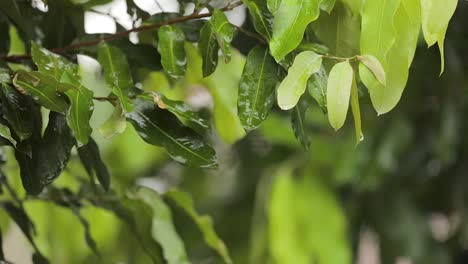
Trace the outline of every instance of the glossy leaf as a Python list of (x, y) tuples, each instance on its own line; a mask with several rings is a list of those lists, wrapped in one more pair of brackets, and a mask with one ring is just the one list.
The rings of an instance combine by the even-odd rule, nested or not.
[(185, 40), (185, 36), (182, 30), (175, 26), (168, 25), (160, 28), (158, 32), (158, 51), (161, 56), (161, 62), (164, 69), (171, 78), (176, 79), (183, 77), (185, 73), (185, 68), (187, 61), (185, 54), (184, 44)]
[(22, 141), (28, 138), (32, 135), (33, 127), (33, 117), (30, 109), (33, 102), (27, 97), (21, 94), (14, 89), (6, 83), (0, 83), (0, 98), (1, 102), (2, 116), (8, 121), (16, 135), (18, 136), (20, 141)]
[(260, 46), (256, 46), (249, 52), (239, 85), (238, 96), (238, 114), (244, 128), (248, 131), (252, 130), (258, 127), (262, 121), (266, 119), (275, 100), (275, 89), (278, 82), (278, 66), (272, 57), (271, 57), (267, 48)]
[(223, 53), (226, 64), (230, 61), (231, 55), (231, 42), (234, 36), (235, 31), (235, 27), (229, 22), (225, 14), (221, 11), (217, 9), (214, 9), (213, 14), (209, 22), (211, 25), (216, 35), (217, 42)]
[(445, 36), (448, 26), (449, 22), (453, 15), (457, 6), (458, 0), (420, 0), (421, 5), (422, 27), (424, 37), (428, 46), (431, 46), (437, 42), (439, 47), (441, 59), (441, 75), (444, 70), (444, 44)]
[(109, 190), (110, 182), (110, 176), (106, 166), (103, 162), (100, 155), (99, 148), (95, 141), (91, 137), (87, 144), (82, 146), (78, 148), (78, 152), (80, 159), (88, 174), (92, 178), (96, 176), (101, 185), (105, 190)]
[(307, 101), (303, 97), (299, 102), (293, 109), (291, 113), (291, 122), (293, 131), (295, 136), (301, 144), (305, 150), (309, 150), (310, 146), (310, 141), (309, 132), (307, 128), (306, 121), (306, 112), (309, 105)]
[(319, 71), (322, 63), (322, 56), (319, 55), (312, 51), (304, 51), (297, 55), (295, 59), (292, 66), (288, 70), (288, 74), (278, 87), (277, 96), (278, 104), (281, 109), (286, 110), (293, 108), (298, 102), (300, 98), (305, 91), (307, 83), (307, 81), (311, 75)]
[(370, 55), (360, 55), (356, 57), (358, 58), (358, 60), (372, 72), (375, 77), (381, 84), (385, 86), (386, 84), (385, 72), (382, 65), (380, 63), (374, 56)]
[(335, 64), (331, 70), (329, 75), (327, 87), (327, 109), (329, 121), (332, 127), (336, 130), (342, 127), (346, 119), (347, 114), (350, 101), (351, 90), (353, 79), (353, 70), (348, 60), (340, 63)]
[(299, 45), (303, 37), (307, 25), (318, 18), (320, 11), (320, 0), (282, 0), (274, 16), (273, 25), (273, 36), (270, 42), (270, 49), (272, 54), (276, 61), (280, 61), (282, 59)]
[(218, 63), (218, 53), (219, 47), (218, 43), (216, 39), (216, 34), (210, 22), (206, 22), (202, 28), (200, 32), (200, 40), (198, 45), (203, 62), (202, 63), (202, 72), (204, 77), (211, 75), (215, 70)]
[(31, 55), (34, 62), (37, 66), (39, 71), (50, 75), (54, 77), (59, 82), (63, 72), (70, 69), (70, 63), (63, 57), (49, 51), (41, 46), (35, 42), (32, 42), (31, 51)]
[(263, 36), (266, 40), (270, 40), (272, 36), (272, 23), (273, 17), (268, 9), (266, 0), (245, 0), (244, 3), (248, 9), (253, 21), (253, 24), (256, 31)]
[(16, 147), (17, 141), (12, 137), (11, 132), (8, 126), (1, 124), (0, 125), (0, 136), (6, 139), (15, 147)]
[(59, 94), (57, 91), (57, 86), (54, 86), (57, 82), (50, 76), (45, 75), (38, 72), (32, 72), (18, 71), (13, 79), (13, 83), (17, 89), (21, 92), (29, 95), (37, 102), (42, 106), (56, 112), (65, 114), (68, 108), (68, 105), (63, 95)]
[(172, 219), (172, 215), (169, 207), (168, 207), (157, 193), (147, 188), (140, 188), (135, 195), (137, 197), (147, 204), (151, 209), (153, 214), (152, 221), (151, 233), (153, 237), (161, 246), (163, 250), (163, 254), (168, 264), (189, 264), (189, 262), (182, 239), (180, 238), (175, 229)]
[(361, 122), (361, 116), (359, 102), (359, 98), (357, 85), (355, 80), (354, 78), (352, 82), (351, 93), (351, 108), (354, 120), (355, 129), (356, 137), (356, 144), (359, 144), (364, 138), (362, 131)]
[(172, 190), (165, 194), (169, 199), (175, 203), (185, 211), (192, 219), (196, 224), (202, 233), (204, 238), (205, 242), (221, 256), (226, 264), (233, 263), (230, 257), (227, 249), (223, 241), (219, 238), (214, 229), (213, 222), (210, 216), (206, 215), (201, 215), (196, 211), (195, 207), (194, 202), (190, 194), (176, 190)]
[(309, 93), (317, 102), (319, 106), (324, 113), (327, 113), (327, 103), (326, 99), (327, 89), (327, 85), (328, 75), (324, 67), (325, 66), (321, 66), (320, 70), (309, 78), (307, 84), (307, 88)]
[(104, 70), (105, 76), (106, 81), (111, 88), (113, 93), (117, 96), (125, 112), (129, 112), (132, 111), (133, 107), (130, 100), (127, 95), (129, 91), (133, 86), (133, 82), (129, 66), (127, 60), (126, 55), (119, 49), (115, 47), (111, 46), (107, 44), (100, 44), (98, 51), (98, 59), (100, 63)]
[(160, 109), (153, 102), (146, 99), (139, 98), (134, 101), (136, 109), (127, 115), (127, 117), (142, 138), (147, 142), (154, 145), (164, 147), (170, 156), (175, 160), (183, 164), (206, 168), (212, 168), (217, 166), (215, 151), (208, 144), (204, 142), (202, 138), (190, 128), (186, 127), (172, 114), (166, 110)]

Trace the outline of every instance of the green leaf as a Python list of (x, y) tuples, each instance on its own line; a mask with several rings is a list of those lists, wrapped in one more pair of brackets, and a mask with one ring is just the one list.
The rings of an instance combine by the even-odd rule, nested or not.
[(70, 68), (70, 63), (63, 57), (53, 53), (42, 47), (38, 44), (36, 42), (32, 42), (31, 51), (31, 55), (34, 62), (37, 66), (39, 71), (43, 73), (48, 74), (54, 77), (58, 81), (60, 81), (62, 74)]
[(319, 71), (311, 76), (308, 80), (307, 84), (307, 88), (309, 92), (309, 93), (317, 102), (321, 109), (324, 113), (327, 113), (327, 103), (326, 99), (327, 89), (327, 85), (328, 75), (323, 65), (322, 65)]
[(351, 90), (351, 108), (354, 120), (356, 137), (356, 144), (359, 144), (364, 138), (362, 131), (361, 122), (361, 118), (359, 102), (359, 98), (357, 86), (355, 79), (353, 78)]
[(8, 121), (12, 128), (14, 132), (19, 138), (20, 142), (28, 138), (32, 135), (33, 127), (33, 117), (32, 112), (30, 109), (33, 102), (27, 97), (21, 94), (7, 84), (2, 82), (0, 85), (0, 98), (1, 102), (2, 116)]
[(214, 229), (212, 218), (207, 215), (201, 215), (196, 211), (193, 199), (188, 193), (177, 190), (171, 190), (164, 195), (175, 203), (185, 211), (192, 219), (196, 224), (202, 233), (205, 241), (209, 246), (213, 249), (223, 258), (224, 262), (228, 264), (233, 263), (230, 257), (227, 249), (223, 241), (219, 238)]
[(266, 0), (268, 9), (273, 15), (276, 14), (277, 11), (281, 3), (281, 0)]
[(304, 51), (297, 55), (294, 60), (293, 64), (288, 70), (288, 74), (284, 80), (281, 83), (278, 88), (277, 94), (278, 104), (281, 109), (286, 110), (293, 108), (298, 102), (301, 96), (305, 92), (307, 81), (311, 75), (319, 71), (322, 63), (322, 56), (319, 55), (312, 51)]
[(252, 18), (253, 23), (255, 30), (263, 36), (266, 40), (270, 40), (272, 36), (272, 23), (273, 17), (268, 9), (266, 0), (244, 0), (244, 3), (247, 7)]
[(111, 88), (113, 93), (117, 96), (125, 112), (129, 112), (133, 110), (133, 106), (128, 96), (129, 91), (133, 86), (133, 81), (131, 75), (130, 69), (128, 64), (126, 56), (121, 50), (117, 48), (104, 43), (99, 46), (98, 53), (98, 59), (104, 70), (105, 76), (106, 81)]
[(218, 54), (219, 46), (216, 40), (216, 35), (212, 26), (210, 22), (206, 22), (200, 31), (200, 40), (198, 46), (203, 60), (202, 65), (202, 72), (204, 77), (211, 75), (215, 70), (218, 63)]
[(92, 179), (95, 175), (105, 191), (109, 190), (110, 182), (110, 176), (106, 166), (103, 162), (100, 155), (98, 146), (94, 140), (90, 136), (90, 138), (87, 144), (82, 146), (78, 148), (78, 152), (80, 159), (88, 174)]
[(323, 0), (320, 5), (320, 9), (321, 9), (327, 12), (327, 13), (331, 13), (331, 12), (333, 9), (335, 5), (336, 0)]
[(57, 92), (57, 82), (50, 76), (44, 75), (38, 72), (32, 72), (18, 71), (15, 75), (13, 82), (16, 88), (20, 90), (20, 92), (25, 93), (29, 95), (37, 102), (42, 106), (56, 112), (65, 114), (68, 108), (68, 104), (63, 96)]
[(449, 22), (453, 15), (457, 6), (458, 0), (420, 0), (421, 5), (422, 27), (424, 37), (428, 46), (431, 46), (437, 42), (439, 47), (441, 59), (441, 75), (444, 70), (444, 44), (445, 36), (448, 26)]
[(208, 144), (203, 141), (202, 137), (189, 128), (184, 126), (175, 116), (166, 110), (160, 109), (151, 101), (147, 99), (138, 98), (134, 101), (135, 105), (135, 110), (127, 114), (127, 118), (132, 124), (143, 139), (150, 144), (164, 147), (173, 159), (183, 164), (206, 168), (213, 168), (217, 166), (215, 151)]
[(342, 127), (346, 119), (347, 114), (350, 101), (350, 97), (352, 84), (353, 80), (353, 70), (348, 60), (335, 64), (331, 70), (329, 76), (327, 87), (327, 109), (329, 121), (332, 127), (336, 130)]
[(235, 27), (229, 22), (225, 14), (221, 11), (217, 9), (214, 9), (213, 14), (209, 22), (212, 26), (214, 31), (216, 34), (216, 38), (219, 45), (224, 55), (225, 61), (227, 64), (230, 60), (231, 56), (231, 42), (234, 36), (235, 31)]
[(151, 231), (153, 238), (162, 246), (164, 257), (169, 264), (190, 264), (182, 239), (179, 236), (174, 226), (170, 209), (163, 201), (157, 193), (147, 188), (140, 188), (134, 195), (147, 204), (151, 209), (153, 214)]
[(238, 105), (238, 115), (245, 130), (249, 131), (257, 128), (268, 115), (274, 103), (275, 97), (275, 90), (278, 79), (278, 74), (279, 68), (274, 59), (270, 56), (267, 48), (262, 46), (256, 46), (249, 52), (239, 85), (237, 107)]
[(291, 122), (295, 137), (296, 137), (303, 147), (304, 149), (308, 151), (310, 146), (310, 142), (309, 131), (307, 130), (306, 121), (306, 112), (309, 105), (307, 101), (303, 97), (299, 102), (293, 109), (291, 115)]
[(184, 76), (185, 72), (185, 68), (187, 61), (184, 48), (185, 36), (183, 31), (179, 28), (175, 26), (168, 25), (160, 28), (158, 32), (159, 41), (158, 42), (158, 51), (161, 56), (161, 62), (164, 69), (170, 77), (174, 79), (178, 79)]
[(270, 42), (270, 49), (272, 54), (276, 61), (280, 61), (282, 59), (299, 45), (303, 37), (307, 25), (318, 18), (320, 11), (320, 0), (282, 0), (276, 13), (274, 13), (273, 28), (273, 36)]
[(112, 114), (99, 129), (99, 131), (103, 136), (104, 138), (108, 139), (118, 134), (120, 134), (124, 132), (127, 126), (127, 122), (126, 119), (125, 114), (120, 104), (117, 104), (114, 109), (113, 113)]
[(17, 143), (16, 140), (12, 137), (11, 132), (8, 126), (1, 124), (0, 125), (0, 136), (6, 139), (10, 142), (11, 142), (15, 148)]
[(356, 57), (361, 63), (369, 69), (380, 83), (385, 86), (386, 84), (385, 72), (382, 65), (380, 63), (374, 56), (370, 55), (360, 55)]

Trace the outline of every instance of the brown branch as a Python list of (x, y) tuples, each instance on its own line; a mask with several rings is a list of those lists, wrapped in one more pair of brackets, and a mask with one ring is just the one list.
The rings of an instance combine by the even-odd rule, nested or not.
[[(74, 50), (86, 47), (94, 46), (99, 44), (103, 42), (107, 42), (115, 40), (124, 37), (128, 36), (130, 33), (146, 31), (156, 29), (166, 25), (170, 25), (192, 20), (213, 16), (211, 12), (202, 14), (196, 13), (167, 20), (160, 23), (145, 25), (128, 30), (119, 32), (102, 38), (93, 40), (85, 41), (73, 44), (63, 47), (56, 48), (49, 50), (55, 53), (62, 54), (68, 51)], [(2, 57), (1, 59), (8, 62), (15, 62), (32, 59), (30, 54), (24, 54), (22, 55), (14, 55)], [(242, 0), (234, 3), (230, 4), (225, 7), (220, 9), (222, 11), (229, 11), (243, 4)]]

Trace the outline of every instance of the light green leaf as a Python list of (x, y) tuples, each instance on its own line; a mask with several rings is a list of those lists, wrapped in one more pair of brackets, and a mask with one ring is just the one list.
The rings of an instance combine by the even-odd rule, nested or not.
[(293, 108), (298, 102), (301, 95), (305, 92), (307, 81), (312, 74), (319, 71), (322, 63), (322, 56), (319, 55), (312, 51), (304, 51), (297, 55), (294, 61), (292, 66), (288, 70), (288, 74), (279, 86), (277, 92), (277, 96), (278, 104), (281, 109), (286, 110)]
[(334, 65), (330, 72), (327, 87), (327, 109), (329, 121), (332, 127), (336, 130), (342, 127), (346, 119), (347, 114), (350, 101), (351, 88), (353, 80), (353, 70), (348, 60)]
[(431, 46), (437, 42), (439, 47), (441, 59), (441, 75), (444, 70), (444, 44), (445, 36), (448, 26), (449, 22), (453, 15), (457, 6), (458, 0), (420, 0), (421, 6), (422, 26), (423, 34), (428, 46)]
[(170, 209), (156, 192), (147, 188), (141, 188), (135, 193), (135, 197), (140, 199), (148, 205), (151, 209), (153, 214), (151, 232), (154, 239), (159, 243), (163, 250), (164, 257), (169, 264), (189, 264), (189, 262), (183, 241), (178, 234), (173, 223), (172, 216)]
[(306, 99), (302, 98), (299, 102), (293, 109), (291, 115), (291, 123), (295, 136), (301, 144), (305, 150), (309, 150), (310, 145), (310, 141), (309, 132), (307, 128), (306, 121), (306, 112), (309, 105)]
[(323, 0), (320, 5), (320, 8), (328, 13), (332, 13), (331, 12), (333, 9), (335, 5), (336, 0)]
[(220, 46), (224, 56), (225, 62), (228, 63), (231, 57), (231, 42), (234, 36), (235, 31), (235, 27), (229, 22), (226, 16), (221, 10), (215, 9), (211, 18), (209, 22), (214, 30), (219, 47)]
[(0, 136), (6, 139), (12, 143), (15, 148), (16, 148), (16, 144), (17, 144), (16, 140), (12, 137), (11, 132), (8, 126), (1, 124), (0, 125)]
[(99, 129), (99, 131), (103, 136), (104, 138), (108, 139), (118, 134), (120, 134), (124, 132), (127, 126), (127, 122), (126, 119), (125, 114), (120, 104), (117, 104), (114, 109), (113, 113), (112, 114)]
[(252, 18), (254, 27), (256, 31), (262, 35), (266, 40), (270, 40), (272, 36), (272, 23), (273, 17), (268, 9), (266, 0), (244, 0), (244, 3), (247, 7)]
[(327, 88), (328, 75), (323, 65), (322, 65), (319, 71), (311, 76), (308, 81), (307, 84), (307, 88), (309, 92), (309, 93), (317, 102), (321, 109), (324, 113), (327, 113), (327, 104), (326, 100)]
[(125, 112), (129, 112), (132, 111), (133, 107), (130, 100), (127, 95), (129, 91), (133, 86), (133, 81), (131, 75), (130, 69), (128, 64), (126, 56), (121, 50), (117, 48), (104, 43), (99, 46), (98, 51), (98, 59), (100, 63), (104, 70), (105, 76), (106, 81), (111, 88), (113, 93), (117, 96)]
[(166, 197), (170, 199), (185, 211), (192, 219), (196, 224), (202, 233), (205, 241), (209, 246), (213, 249), (223, 258), (224, 262), (228, 264), (233, 263), (230, 257), (227, 249), (224, 243), (218, 236), (215, 231), (213, 226), (213, 222), (210, 216), (206, 215), (201, 215), (196, 211), (193, 199), (188, 193), (176, 190), (172, 190), (166, 193)]
[(258, 127), (262, 121), (266, 119), (275, 100), (275, 90), (278, 79), (278, 66), (272, 57), (270, 56), (267, 48), (262, 46), (256, 46), (249, 52), (239, 85), (237, 107), (238, 105), (238, 114), (243, 127), (248, 131), (252, 130)]
[(277, 11), (281, 3), (281, 0), (266, 0), (267, 3), (267, 7), (268, 9), (273, 15), (276, 14)]
[(355, 79), (353, 78), (351, 90), (351, 108), (354, 120), (356, 137), (356, 144), (359, 144), (364, 138), (362, 131), (361, 122), (361, 116), (360, 112), (359, 99), (357, 85)]
[(360, 55), (356, 57), (358, 58), (358, 60), (372, 72), (376, 78), (381, 84), (385, 86), (386, 84), (385, 72), (382, 65), (380, 63), (374, 56), (370, 55)]
[(167, 25), (160, 28), (158, 32), (158, 51), (161, 56), (161, 62), (164, 69), (171, 78), (176, 79), (183, 77), (185, 74), (185, 68), (187, 61), (185, 54), (184, 44), (185, 40), (185, 36), (183, 31), (179, 28), (171, 25)]
[(68, 105), (63, 96), (57, 92), (58, 82), (50, 76), (42, 74), (38, 72), (34, 72), (18, 71), (14, 76), (13, 83), (18, 90), (29, 95), (42, 106), (56, 112), (65, 114), (68, 108)]
[(274, 13), (273, 28), (273, 36), (270, 42), (270, 49), (273, 56), (278, 62), (298, 46), (302, 40), (307, 25), (318, 18), (320, 11), (320, 0), (282, 0), (276, 13)]

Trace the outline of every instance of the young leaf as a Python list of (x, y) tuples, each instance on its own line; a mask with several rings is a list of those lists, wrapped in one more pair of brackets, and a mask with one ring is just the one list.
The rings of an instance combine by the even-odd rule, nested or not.
[(307, 88), (309, 92), (309, 93), (317, 102), (319, 106), (324, 113), (327, 113), (327, 100), (326, 102), (327, 86), (328, 74), (323, 66), (321, 66), (319, 71), (311, 76), (308, 80), (307, 84)]
[(22, 141), (28, 138), (32, 135), (33, 125), (32, 118), (33, 120), (32, 112), (30, 109), (33, 103), (31, 99), (21, 94), (7, 84), (2, 82), (0, 85), (0, 98), (1, 102), (2, 116), (8, 121), (16, 135), (18, 136), (20, 141)]
[(218, 63), (218, 54), (219, 46), (216, 40), (216, 34), (210, 22), (206, 22), (200, 31), (200, 41), (198, 45), (203, 62), (202, 63), (202, 72), (204, 77), (211, 75), (215, 70)]
[(306, 112), (309, 105), (307, 101), (303, 97), (299, 102), (293, 109), (291, 115), (291, 122), (295, 137), (296, 137), (306, 151), (308, 151), (310, 146), (310, 142), (309, 131), (307, 130), (306, 123)]
[(333, 9), (335, 5), (336, 0), (323, 0), (320, 5), (320, 9), (321, 9), (327, 12), (327, 13), (331, 13), (331, 12)]
[(185, 73), (185, 68), (187, 61), (184, 48), (185, 36), (182, 30), (175, 26), (168, 25), (160, 28), (158, 32), (159, 41), (158, 42), (158, 51), (161, 56), (161, 62), (164, 69), (171, 78), (176, 79), (183, 77)]
[(172, 215), (169, 207), (168, 207), (157, 193), (147, 188), (140, 188), (135, 195), (138, 198), (147, 204), (151, 209), (153, 214), (151, 230), (152, 237), (162, 246), (164, 257), (169, 264), (189, 264), (189, 262), (182, 239), (179, 236), (174, 226), (172, 219)]
[(380, 83), (385, 86), (386, 84), (385, 72), (382, 65), (380, 63), (374, 56), (370, 55), (359, 55), (357, 57), (360, 62), (369, 69)]
[(293, 108), (298, 102), (301, 96), (305, 92), (307, 81), (311, 75), (319, 71), (322, 63), (322, 56), (319, 55), (312, 51), (304, 51), (297, 55), (294, 60), (293, 64), (288, 70), (288, 74), (278, 87), (277, 96), (278, 104), (281, 109), (286, 110)]
[(212, 218), (206, 215), (201, 215), (196, 211), (195, 207), (194, 202), (190, 194), (180, 191), (176, 190), (172, 190), (168, 192), (167, 191), (166, 196), (184, 210), (192, 219), (196, 224), (202, 233), (204, 238), (205, 242), (221, 256), (226, 264), (233, 263), (230, 257), (227, 249), (223, 241), (219, 238), (214, 229), (213, 224)]
[(327, 109), (329, 121), (332, 127), (336, 130), (342, 127), (346, 119), (347, 114), (350, 101), (351, 88), (353, 80), (353, 70), (348, 60), (334, 65), (330, 72), (327, 87)]
[(275, 15), (281, 3), (281, 0), (266, 0), (268, 10), (274, 15)]
[(68, 105), (63, 96), (57, 92), (57, 86), (53, 85), (57, 83), (52, 77), (42, 74), (38, 72), (31, 72), (19, 71), (14, 75), (13, 83), (20, 92), (25, 93), (29, 95), (37, 102), (42, 106), (56, 112), (60, 113), (65, 114), (68, 108)]
[(278, 81), (278, 66), (272, 57), (270, 56), (267, 48), (262, 46), (256, 46), (249, 52), (239, 85), (238, 96), (238, 114), (241, 122), (245, 130), (249, 131), (254, 129), (260, 125), (262, 121), (266, 119), (270, 110), (274, 103), (275, 97), (275, 88)]
[(82, 163), (86, 170), (89, 176), (92, 178), (96, 176), (104, 190), (109, 190), (110, 182), (110, 176), (106, 166), (103, 162), (100, 155), (98, 146), (94, 140), (90, 136), (88, 143), (78, 148), (78, 154)]
[(116, 104), (114, 110), (112, 114), (99, 129), (99, 131), (103, 136), (104, 138), (108, 139), (114, 136), (115, 135), (120, 134), (124, 132), (127, 126), (127, 122), (126, 119), (125, 114), (120, 104)]
[(448, 26), (449, 22), (455, 11), (458, 1), (459, 0), (421, 0), (422, 29), (423, 31), (424, 37), (428, 46), (431, 46), (437, 42), (439, 47), (441, 59), (441, 75), (444, 70), (444, 44), (445, 36)]
[(1, 124), (0, 125), (0, 136), (6, 139), (15, 147), (16, 147), (17, 141), (12, 137), (11, 132), (8, 126)]
[(270, 49), (272, 54), (276, 61), (280, 61), (282, 59), (299, 45), (303, 37), (307, 25), (318, 18), (320, 11), (320, 0), (282, 0), (274, 16), (273, 25), (273, 36), (270, 42)]
[(125, 112), (129, 112), (132, 111), (133, 107), (130, 100), (127, 95), (129, 91), (133, 86), (133, 81), (131, 75), (130, 69), (128, 64), (126, 56), (121, 50), (117, 48), (104, 43), (99, 46), (98, 53), (98, 59), (104, 70), (105, 76), (106, 81), (112, 89), (112, 91), (118, 98)]
[(353, 78), (351, 90), (351, 108), (354, 120), (356, 136), (356, 144), (359, 144), (364, 138), (362, 131), (361, 122), (361, 116), (360, 112), (359, 99), (357, 85), (355, 79)]
[(272, 23), (273, 17), (268, 9), (266, 0), (245, 0), (244, 3), (247, 7), (252, 18), (253, 23), (255, 30), (263, 36), (266, 40), (270, 40), (272, 36)]
[(213, 14), (209, 22), (212, 26), (214, 31), (216, 34), (217, 41), (224, 55), (225, 61), (227, 64), (230, 60), (231, 56), (231, 42), (234, 36), (235, 31), (235, 27), (228, 21), (226, 15), (221, 11), (215, 8)]
[(143, 139), (150, 144), (164, 147), (170, 156), (175, 160), (183, 164), (206, 168), (213, 168), (217, 166), (215, 151), (208, 144), (204, 142), (202, 138), (190, 128), (186, 127), (171, 113), (166, 110), (161, 109), (156, 106), (153, 101), (138, 98), (134, 101), (135, 105), (135, 110), (127, 114), (127, 118), (132, 124)]

